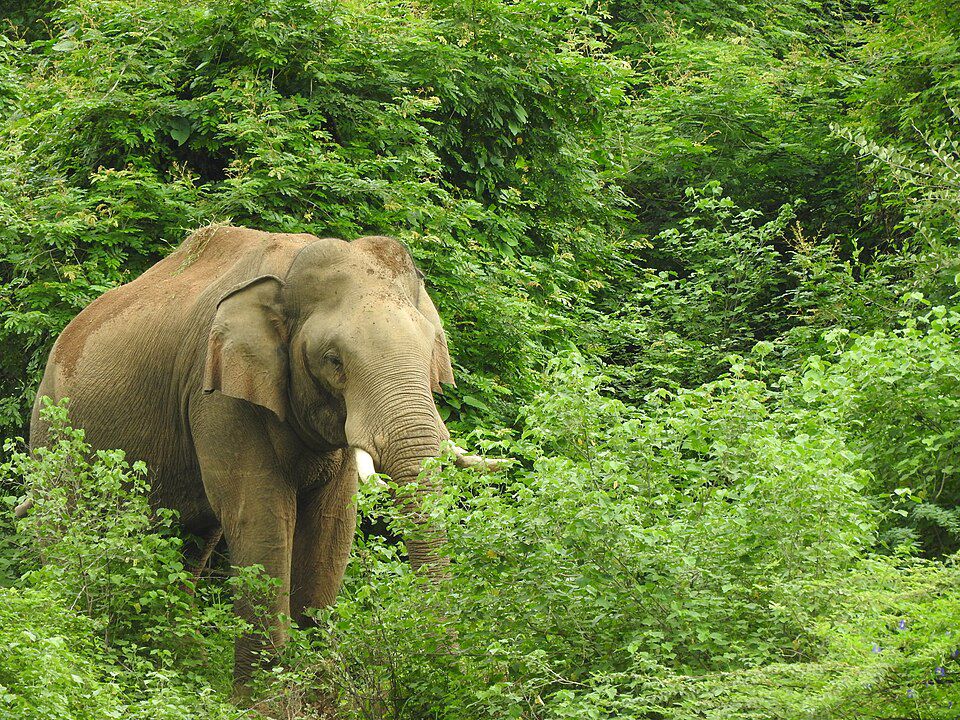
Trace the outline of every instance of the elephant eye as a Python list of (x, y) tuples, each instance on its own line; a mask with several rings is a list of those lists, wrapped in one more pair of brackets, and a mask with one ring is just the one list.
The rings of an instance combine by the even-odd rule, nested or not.
[(331, 364), (335, 369), (342, 370), (343, 366), (342, 361), (338, 355), (331, 351), (324, 355), (324, 360)]

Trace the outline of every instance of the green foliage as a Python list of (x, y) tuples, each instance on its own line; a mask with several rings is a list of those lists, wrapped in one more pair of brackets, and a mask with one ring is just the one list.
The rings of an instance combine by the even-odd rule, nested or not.
[[(435, 586), (410, 571), (397, 541), (360, 532), (343, 591), (256, 681), (254, 710), (227, 703), (233, 639), (246, 628), (230, 611), (233, 594), (255, 605), (276, 588), (254, 568), (192, 588), (175, 516), (148, 505), (148, 471), (109, 448), (90, 448), (59, 407), (46, 408), (56, 440), (31, 456), (8, 443), (0, 497), (0, 718), (227, 718), (240, 714), (292, 718), (738, 718), (952, 718), (960, 706), (958, 640), (960, 312), (957, 308), (960, 164), (956, 135), (960, 16), (950, 3), (928, 0), (740, 2), (623, 0), (603, 6), (533, 0), (414, 4), (389, 0), (273, 0), (158, 3), (141, 0), (19, 0), (5, 5), (0, 42), (0, 425), (8, 436), (22, 431), (47, 349), (58, 331), (93, 298), (139, 274), (200, 225), (229, 221), (265, 229), (345, 236), (382, 232), (402, 238), (422, 266), (449, 332), (458, 386), (440, 400), (440, 414), (468, 442), (518, 460), (505, 475), (478, 475), (441, 460), (430, 468), (444, 487), (425, 508), (449, 536), (450, 579)], [(357, 499), (366, 524), (404, 535), (389, 492), (370, 486)], [(28, 492), (36, 506), (19, 522), (11, 510)]]
[(856, 8), (856, 3), (823, 3), (806, 0), (791, 0), (773, 5), (757, 3), (737, 3), (708, 0), (653, 2), (649, 0), (619, 0), (610, 7), (620, 43), (634, 56), (641, 56), (651, 39), (659, 40), (679, 30), (685, 30), (710, 38), (731, 39), (779, 56), (799, 46), (830, 46), (845, 14)]
[(834, 130), (860, 158), (863, 187), (857, 199), (866, 223), (881, 229), (885, 252), (878, 258), (884, 273), (897, 283), (899, 294), (919, 291), (937, 303), (948, 303), (956, 293), (958, 218), (960, 195), (957, 142), (954, 129), (960, 116), (956, 102), (960, 62), (960, 15), (952, 5), (922, 0), (893, 0), (880, 4), (879, 22), (860, 29), (863, 43), (852, 56), (860, 82), (853, 84), (849, 97), (852, 107), (849, 117), (836, 123)]
[(50, 424), (50, 443), (31, 454), (13, 451), (3, 470), (5, 475), (25, 478), (26, 494), (35, 504), (18, 529), (26, 549), (21, 560), (24, 583), (58, 592), (58, 598), (96, 620), (105, 647), (135, 643), (151, 643), (158, 653), (180, 655), (183, 662), (197, 650), (207, 618), (192, 612), (191, 575), (183, 566), (182, 541), (173, 531), (174, 512), (162, 508), (154, 514), (149, 505), (145, 465), (126, 463), (122, 451), (93, 450), (84, 441), (84, 431), (69, 428), (66, 407), (47, 402), (40, 415)]
[(182, 542), (172, 531), (174, 516), (169, 510), (150, 511), (144, 466), (127, 464), (121, 451), (91, 450), (81, 430), (69, 428), (65, 407), (48, 404), (41, 414), (50, 423), (51, 443), (30, 456), (7, 445), (12, 459), (2, 467), (4, 477), (21, 476), (34, 506), (18, 526), (20, 577), (15, 588), (6, 589), (1, 640), (15, 653), (0, 660), (0, 717), (98, 718), (102, 717), (183, 718), (183, 713), (223, 712), (206, 683), (229, 684), (230, 664), (211, 662), (213, 657), (231, 657), (230, 645), (241, 629), (228, 604), (215, 591), (198, 600), (193, 594), (193, 576), (183, 568)]
[[(695, 390), (655, 394), (640, 414), (601, 394), (601, 378), (575, 355), (551, 365), (548, 389), (524, 410), (527, 433), (506, 447), (525, 462), (508, 480), (443, 467), (444, 490), (430, 510), (449, 532), (452, 578), (437, 588), (412, 575), (397, 550), (378, 537), (361, 537), (338, 605), (319, 614), (316, 629), (296, 634), (272, 680), (303, 718), (334, 705), (345, 718), (575, 717), (758, 718), (841, 717), (852, 711), (881, 716), (913, 707), (934, 717), (949, 717), (956, 673), (956, 565), (868, 555), (881, 514), (868, 496), (873, 478), (850, 445), (827, 396), (798, 406), (789, 381), (783, 394), (755, 378), (728, 377)], [(384, 491), (370, 486), (361, 492), (360, 511), (397, 527), (401, 521)], [(757, 374), (763, 367), (746, 363), (741, 372)]]
[[(956, 295), (960, 266), (956, 259), (955, 245), (960, 229), (960, 149), (951, 131), (945, 128), (936, 134), (923, 134), (923, 148), (911, 150), (899, 144), (881, 145), (864, 134), (845, 128), (835, 128), (837, 134), (845, 139), (867, 164), (877, 187), (864, 209), (894, 226), (898, 242), (907, 252), (879, 259), (878, 264), (884, 274), (892, 278), (901, 294), (920, 292), (936, 302), (951, 302)], [(960, 112), (953, 107), (952, 112), (960, 118)]]
[[(260, 709), (274, 716), (317, 719), (334, 710), (344, 717), (638, 717), (653, 712), (668, 718), (832, 717), (855, 709), (873, 713), (916, 707), (945, 718), (955, 674), (956, 567), (950, 564), (869, 555), (882, 514), (872, 498), (882, 480), (869, 471), (889, 444), (865, 445), (863, 439), (890, 425), (872, 380), (887, 376), (907, 358), (945, 356), (945, 383), (954, 365), (944, 351), (959, 320), (934, 312), (928, 327), (854, 343), (831, 363), (813, 359), (802, 376), (763, 382), (769, 349), (761, 344), (752, 360), (738, 360), (733, 374), (694, 389), (652, 393), (642, 411), (603, 395), (604, 378), (575, 351), (551, 363), (541, 391), (523, 411), (524, 435), (498, 445), (522, 462), (507, 478), (436, 465), (444, 489), (425, 508), (450, 537), (451, 578), (438, 586), (410, 572), (400, 548), (381, 537), (360, 535), (338, 605), (318, 612), (314, 629), (296, 630), (282, 658), (259, 678)], [(81, 432), (65, 428), (62, 408), (47, 409), (59, 440), (37, 460), (15, 455), (13, 465), (27, 474), (37, 504), (24, 529), (44, 528), (43, 561), (56, 567), (28, 572), (9, 612), (30, 614), (37, 592), (55, 609), (84, 596), (86, 612), (65, 629), (35, 613), (34, 642), (15, 645), (28, 671), (9, 681), (0, 673), (10, 707), (30, 709), (43, 658), (66, 632), (84, 638), (49, 664), (63, 681), (45, 686), (52, 707), (68, 717), (84, 717), (87, 706), (110, 718), (120, 689), (136, 682), (139, 717), (220, 716), (209, 654), (195, 657), (213, 644), (225, 658), (232, 627), (222, 601), (202, 611), (150, 569), (179, 572), (179, 562), (162, 549), (178, 543), (152, 524), (136, 474), (124, 471), (130, 492), (115, 484), (123, 460), (103, 451), (87, 466)], [(401, 534), (404, 521), (386, 490), (367, 484), (358, 497), (361, 513)], [(142, 596), (145, 587), (166, 599), (134, 619), (118, 611), (117, 595)], [(107, 672), (89, 658), (106, 643), (127, 670)], [(897, 394), (930, 399), (943, 398), (942, 386), (903, 384)], [(116, 589), (87, 557), (109, 560), (126, 581)], [(270, 592), (253, 573), (237, 580), (253, 592)], [(846, 415), (878, 415), (874, 428), (861, 427)], [(186, 634), (200, 611), (205, 638)], [(902, 450), (918, 454), (927, 446), (898, 439)], [(102, 525), (108, 508), (111, 526), (135, 530), (135, 537)], [(135, 635), (141, 627), (164, 627), (162, 635)], [(904, 380), (926, 378), (922, 367)]]
[(101, 631), (94, 619), (76, 612), (75, 607), (60, 596), (58, 587), (46, 585), (23, 588), (0, 588), (0, 644), (5, 649), (0, 658), (0, 717), (4, 720), (108, 720), (180, 720), (187, 718), (233, 719), (237, 717), (237, 709), (187, 669), (174, 671), (170, 665), (151, 658), (147, 647), (140, 654), (129, 652), (118, 657), (103, 651)]
[[(673, 3), (672, 13), (658, 3), (655, 14), (647, 3), (622, 2), (622, 14), (632, 18), (639, 13), (650, 28), (638, 47), (629, 40), (636, 26), (624, 23), (617, 26), (627, 53), (638, 62), (634, 103), (624, 117), (623, 166), (629, 169), (622, 181), (628, 194), (638, 202), (637, 219), (643, 234), (676, 216), (686, 188), (714, 179), (727, 189), (738, 204), (775, 213), (779, 207), (802, 197), (806, 202), (800, 217), (818, 233), (825, 224), (833, 231), (855, 224), (857, 217), (847, 195), (855, 190), (856, 170), (828, 126), (843, 117), (844, 90), (856, 77), (841, 56), (847, 42), (830, 10), (823, 17), (820, 4), (801, 2), (773, 6), (729, 3)], [(817, 25), (834, 33), (816, 32)], [(684, 19), (697, 14), (697, 22)]]
[(960, 487), (957, 458), (960, 384), (960, 313), (937, 306), (921, 319), (908, 319), (903, 329), (892, 332), (879, 332), (855, 338), (849, 346), (827, 358), (811, 356), (796, 387), (802, 401), (824, 407), (823, 412), (830, 412), (864, 458), (874, 480), (870, 490), (885, 497), (891, 513), (887, 541), (892, 546), (902, 542), (916, 543), (929, 553), (955, 552), (960, 546)]
[(930, 0), (887, 0), (879, 5), (879, 21), (861, 29), (865, 42), (857, 54), (866, 76), (853, 97), (858, 101), (858, 112), (871, 136), (878, 133), (886, 137), (904, 139), (920, 146), (923, 133), (944, 130), (956, 121), (951, 107), (960, 78), (956, 61), (960, 54), (960, 14), (955, 6)]
[[(834, 227), (849, 210), (837, 203), (837, 186), (850, 171), (837, 143), (825, 131), (825, 123), (836, 115), (841, 71), (825, 62), (796, 57), (782, 63), (755, 56), (753, 51), (731, 44), (681, 42), (658, 54), (651, 70), (649, 98), (645, 103), (653, 117), (641, 120), (661, 136), (671, 134), (675, 145), (685, 141), (687, 146), (669, 154), (667, 169), (682, 186), (695, 183), (698, 176), (717, 178), (747, 204), (768, 207), (804, 196), (813, 207), (813, 222), (822, 222), (829, 216)], [(831, 83), (833, 92), (810, 93), (807, 89), (812, 83)], [(647, 183), (655, 178), (644, 164), (639, 168)], [(638, 140), (647, 144), (644, 128)]]
[[(452, 581), (425, 593), (394, 551), (377, 538), (364, 538), (337, 607), (323, 615), (319, 636), (295, 643), (300, 668), (312, 668), (308, 687), (320, 687), (358, 717), (517, 717), (515, 709), (541, 717), (677, 708), (673, 694), (656, 701), (643, 691), (667, 676), (723, 675), (819, 652), (814, 624), (843, 598), (842, 579), (873, 540), (877, 512), (861, 491), (868, 478), (840, 434), (811, 413), (777, 410), (772, 392), (758, 381), (728, 378), (701, 389), (653, 398), (648, 410), (636, 416), (619, 401), (602, 398), (596, 376), (578, 358), (552, 364), (549, 388), (525, 410), (528, 433), (507, 448), (533, 463), (508, 480), (445, 468), (443, 493), (431, 510), (450, 535)], [(396, 513), (383, 492), (365, 491), (360, 509), (389, 520)]]
[(0, 642), (5, 650), (0, 657), (0, 717), (7, 719), (30, 717), (38, 720), (60, 718), (120, 718), (119, 688), (112, 684), (100, 682), (96, 633), (89, 618), (72, 612), (69, 605), (59, 603), (42, 591), (4, 588), (0, 590)]
[(824, 659), (814, 671), (822, 677), (823, 687), (815, 703), (797, 704), (812, 713), (857, 713), (864, 716), (900, 716), (913, 714), (935, 718), (948, 718), (956, 714), (957, 700), (956, 678), (960, 670), (960, 640), (957, 636), (956, 621), (960, 598), (956, 592), (957, 570), (955, 560), (943, 565), (928, 562), (874, 558), (865, 562), (861, 573), (854, 577), (845, 592), (844, 609), (833, 623), (817, 629), (824, 646)]
[[(608, 352), (611, 361), (628, 365), (621, 375), (641, 387), (620, 390), (638, 401), (648, 389), (661, 385), (690, 386), (715, 376), (726, 366), (728, 354), (746, 352), (759, 340), (775, 338), (789, 326), (790, 318), (784, 317), (782, 297), (793, 280), (788, 257), (780, 250), (795, 218), (794, 208), (785, 204), (774, 218), (763, 223), (760, 211), (739, 209), (717, 184), (713, 183), (698, 191), (691, 189), (685, 195), (691, 213), (675, 226), (664, 230), (651, 240), (658, 266), (639, 273), (632, 294), (621, 298), (616, 317), (609, 327), (611, 337), (617, 339)], [(638, 353), (638, 347), (646, 347), (646, 352)]]

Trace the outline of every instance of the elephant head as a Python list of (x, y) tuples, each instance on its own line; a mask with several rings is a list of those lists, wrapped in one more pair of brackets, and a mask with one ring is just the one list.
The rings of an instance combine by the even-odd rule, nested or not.
[[(219, 301), (209, 335), (203, 390), (216, 391), (268, 408), (308, 446), (321, 452), (338, 448), (352, 448), (361, 477), (380, 471), (401, 485), (417, 480), (425, 459), (437, 456), (449, 435), (438, 414), (432, 393), (454, 382), (446, 338), (439, 317), (410, 254), (400, 243), (387, 237), (366, 237), (350, 242), (328, 238), (308, 243), (291, 259), (284, 275), (261, 274), (227, 292)], [(441, 575), (444, 567), (436, 552), (443, 534), (431, 529), (419, 511), (420, 495), (430, 491), (430, 479), (420, 479), (419, 491), (404, 502), (404, 510), (415, 521), (416, 533), (406, 539), (411, 565)]]

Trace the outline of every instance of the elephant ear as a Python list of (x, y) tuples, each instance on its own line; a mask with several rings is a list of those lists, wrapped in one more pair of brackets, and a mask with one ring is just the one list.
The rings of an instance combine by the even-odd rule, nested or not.
[(449, 352), (446, 338), (439, 315), (425, 288), (421, 285), (418, 301), (418, 309), (425, 318), (429, 320), (436, 330), (431, 367), (431, 388), (433, 392), (442, 393), (441, 383), (456, 386), (453, 374)]
[(234, 288), (219, 299), (208, 339), (203, 390), (207, 393), (218, 391), (228, 396), (245, 400), (271, 410), (281, 421), (285, 419), (287, 406), (288, 372), (286, 325), (279, 295), (284, 282), (274, 275), (263, 275)]

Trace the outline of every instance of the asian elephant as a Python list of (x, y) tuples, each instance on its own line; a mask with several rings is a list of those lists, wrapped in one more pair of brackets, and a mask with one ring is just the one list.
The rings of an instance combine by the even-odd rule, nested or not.
[[(41, 397), (70, 398), (71, 419), (95, 448), (120, 448), (149, 466), (153, 503), (178, 510), (183, 526), (201, 536), (221, 524), (234, 566), (262, 565), (281, 585), (272, 611), (301, 620), (306, 609), (332, 603), (342, 579), (356, 526), (353, 498), (359, 477), (383, 471), (400, 484), (417, 479), (423, 460), (438, 455), (448, 435), (431, 395), (454, 381), (441, 320), (407, 249), (389, 237), (363, 237), (351, 242), (302, 234), (274, 234), (236, 227), (211, 227), (193, 233), (177, 250), (136, 279), (97, 298), (66, 327), (51, 350), (32, 417), (30, 440), (32, 448), (47, 442), (47, 427), (37, 413)], [(412, 566), (442, 576), (445, 570), (437, 550), (444, 538), (422, 518), (416, 495), (404, 503), (418, 530), (405, 540)], [(239, 640), (235, 655), (235, 679), (245, 683), (262, 643), (252, 636)], [(267, 628), (273, 644), (283, 643), (287, 629), (274, 621)], [(458, 464), (477, 462), (457, 447)], [(421, 480), (420, 493), (429, 490), (429, 480)], [(255, 621), (251, 608), (239, 607)]]

